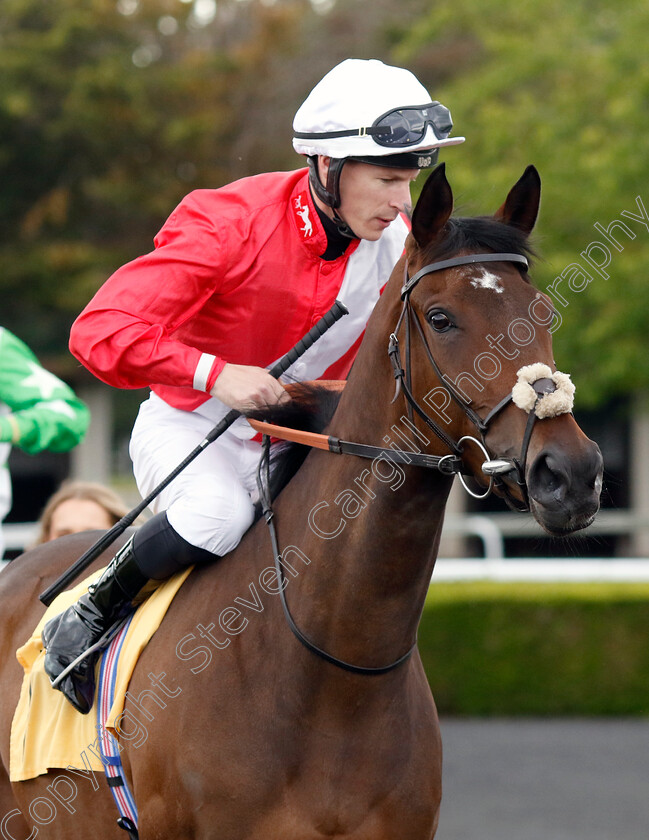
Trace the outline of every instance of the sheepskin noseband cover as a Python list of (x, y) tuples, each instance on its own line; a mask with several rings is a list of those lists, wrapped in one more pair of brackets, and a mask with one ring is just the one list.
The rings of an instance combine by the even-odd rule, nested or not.
[[(571, 412), (573, 408), (575, 387), (568, 374), (557, 371), (553, 373), (549, 367), (541, 362), (521, 367), (517, 373), (517, 381), (512, 390), (512, 399), (515, 405), (529, 414), (533, 409), (537, 418), (542, 419), (551, 418), (561, 414)], [(533, 387), (535, 383), (543, 379), (551, 380), (555, 387), (549, 392), (539, 392)]]

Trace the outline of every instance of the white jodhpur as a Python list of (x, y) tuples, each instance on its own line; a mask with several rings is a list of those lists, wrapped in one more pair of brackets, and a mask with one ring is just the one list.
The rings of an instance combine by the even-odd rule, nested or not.
[[(254, 519), (254, 503), (257, 498), (256, 476), (261, 450), (260, 444), (251, 438), (255, 433), (245, 421), (239, 420), (189, 464), (150, 505), (154, 513), (166, 510), (169, 522), (179, 535), (195, 546), (222, 556), (235, 548)], [(142, 404), (131, 437), (130, 450), (136, 483), (144, 498), (201, 442), (220, 418), (221, 410), (215, 411), (211, 401), (191, 412), (175, 409), (152, 393), (150, 398)]]

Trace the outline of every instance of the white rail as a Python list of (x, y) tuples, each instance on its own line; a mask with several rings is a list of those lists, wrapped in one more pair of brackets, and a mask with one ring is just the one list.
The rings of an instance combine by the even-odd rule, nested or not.
[[(480, 538), (483, 554), (482, 558), (460, 559), (439, 557), (432, 582), (484, 579), (494, 580), (583, 581), (591, 580), (612, 581), (649, 581), (649, 558), (506, 558), (504, 547), (504, 538), (514, 536), (534, 538), (544, 533), (530, 515), (505, 514), (448, 516), (444, 524), (444, 533), (449, 535), (472, 536)], [(649, 522), (622, 510), (601, 511), (587, 533), (593, 535), (629, 534), (635, 530), (649, 528)], [(1, 526), (6, 549), (11, 552), (22, 551), (34, 542), (38, 529), (38, 523), (7, 523)]]

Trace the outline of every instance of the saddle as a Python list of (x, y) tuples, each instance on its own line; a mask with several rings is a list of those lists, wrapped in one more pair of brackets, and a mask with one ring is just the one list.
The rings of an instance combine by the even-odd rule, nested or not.
[[(10, 742), (10, 780), (14, 782), (27, 780), (46, 773), (53, 767), (103, 772), (104, 768), (99, 748), (95, 714), (83, 715), (76, 711), (59, 691), (52, 689), (43, 665), (45, 656), (41, 639), (42, 628), (48, 620), (76, 602), (103, 570), (98, 570), (72, 589), (61, 594), (52, 603), (26, 643), (15, 654), (24, 671), (20, 697), (13, 717)], [(114, 732), (115, 724), (124, 711), (125, 694), (138, 658), (159, 626), (173, 598), (190, 572), (192, 567), (162, 583), (136, 610), (123, 640), (114, 682), (114, 699), (105, 717), (107, 730)]]

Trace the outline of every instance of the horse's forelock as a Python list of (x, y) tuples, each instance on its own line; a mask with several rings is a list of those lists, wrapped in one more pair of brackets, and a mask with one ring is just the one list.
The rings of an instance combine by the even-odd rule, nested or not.
[(453, 256), (464, 251), (474, 252), (491, 251), (498, 253), (517, 253), (527, 257), (530, 261), (535, 257), (535, 253), (526, 235), (515, 227), (497, 221), (491, 217), (452, 217), (429, 246), (424, 257), (425, 264)]

